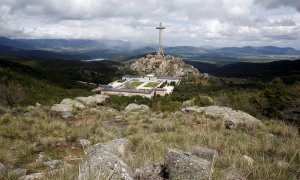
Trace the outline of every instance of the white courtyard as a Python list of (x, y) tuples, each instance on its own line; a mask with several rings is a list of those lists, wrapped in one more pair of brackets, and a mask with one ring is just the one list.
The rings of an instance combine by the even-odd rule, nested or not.
[(112, 95), (131, 96), (137, 95), (146, 97), (151, 98), (155, 95), (159, 95), (164, 96), (167, 94), (171, 94), (173, 92), (175, 85), (179, 83), (180, 79), (176, 77), (157, 77), (152, 74), (143, 77), (137, 76), (131, 76), (127, 75), (122, 77), (122, 79), (112, 82), (107, 85), (100, 85), (96, 90), (100, 90), (102, 94)]

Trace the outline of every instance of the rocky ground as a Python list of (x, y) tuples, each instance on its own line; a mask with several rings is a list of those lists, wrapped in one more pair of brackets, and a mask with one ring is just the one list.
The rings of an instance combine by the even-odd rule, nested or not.
[(131, 69), (136, 71), (141, 75), (145, 75), (153, 73), (157, 76), (173, 76), (178, 77), (190, 74), (196, 76), (201, 75), (201, 73), (195, 68), (194, 67), (183, 62), (181, 58), (177, 58), (169, 55), (167, 55), (164, 57), (158, 57), (155, 55), (149, 54), (145, 57), (144, 57), (137, 59), (131, 61), (134, 61), (130, 66)]
[(95, 95), (87, 97), (79, 97), (74, 99), (64, 99), (61, 103), (48, 107), (37, 104), (26, 109), (6, 110), (0, 119), (0, 179), (114, 179), (153, 179), (157, 180), (168, 179), (300, 179), (300, 157), (299, 152), (300, 140), (296, 127), (286, 125), (278, 121), (266, 120), (259, 120), (244, 112), (225, 107), (215, 106), (201, 107), (191, 106), (185, 101), (181, 111), (160, 113), (151, 111), (147, 105), (130, 104), (121, 112), (106, 106), (109, 96)]

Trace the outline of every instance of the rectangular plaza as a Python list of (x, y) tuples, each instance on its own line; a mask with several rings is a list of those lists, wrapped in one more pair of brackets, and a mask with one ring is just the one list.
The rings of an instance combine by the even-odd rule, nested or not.
[(111, 95), (128, 96), (134, 96), (136, 95), (151, 98), (155, 95), (166, 96), (164, 95), (170, 94), (172, 93), (176, 84), (180, 83), (180, 79), (176, 77), (157, 77), (152, 74), (143, 77), (139, 76), (131, 76), (127, 75), (122, 77), (122, 79), (112, 82), (107, 85), (101, 85), (96, 89), (101, 91), (101, 94)]

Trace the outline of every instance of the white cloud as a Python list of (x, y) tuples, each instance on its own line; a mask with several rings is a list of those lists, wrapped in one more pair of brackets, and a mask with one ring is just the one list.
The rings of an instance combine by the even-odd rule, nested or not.
[(258, 45), (265, 45), (274, 42), (285, 45), (296, 46), (299, 39), (300, 16), (297, 11), (286, 13), (290, 9), (286, 8), (275, 12), (273, 9), (284, 7), (299, 9), (299, 3), (293, 0), (289, 0), (284, 3), (278, 0), (272, 1), (242, 0), (142, 0), (69, 0), (1, 0), (0, 9), (0, 35), (18, 38), (71, 38), (110, 39), (122, 39), (138, 41), (156, 42), (157, 34), (155, 28), (160, 21), (163, 21), (167, 28), (164, 35), (165, 42), (169, 45), (201, 45), (209, 43), (213, 45), (217, 44), (221, 46), (232, 45), (237, 45), (254, 42)]

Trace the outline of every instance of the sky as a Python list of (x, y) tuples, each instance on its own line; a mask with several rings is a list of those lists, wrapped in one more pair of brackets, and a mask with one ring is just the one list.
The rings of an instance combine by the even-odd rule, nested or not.
[(163, 33), (163, 43), (169, 46), (185, 45), (202, 46), (215, 46), (219, 47), (230, 46), (245, 46), (249, 45), (256, 46), (271, 45), (285, 47), (289, 46), (300, 49), (300, 0), (0, 0), (0, 35), (11, 38), (58, 39), (103, 39), (133, 41), (152, 43), (157, 43), (158, 39), (158, 32), (155, 28), (161, 21), (166, 28)]

